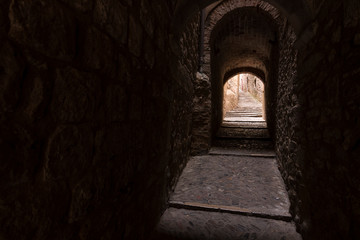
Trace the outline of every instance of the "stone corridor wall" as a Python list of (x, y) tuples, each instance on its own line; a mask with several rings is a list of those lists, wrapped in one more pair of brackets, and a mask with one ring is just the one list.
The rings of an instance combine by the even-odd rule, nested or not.
[[(53, 0), (2, 0), (0, 6), (0, 239), (145, 239), (157, 222), (166, 204), (169, 192), (173, 187), (189, 154), (192, 88), (197, 59), (196, 28), (198, 18), (194, 19), (191, 27), (180, 37), (172, 37), (170, 27), (175, 1), (117, 0)], [(189, 52), (184, 56), (178, 51), (182, 48)]]
[(299, 227), (302, 220), (299, 219), (300, 212), (299, 208), (303, 201), (298, 199), (302, 180), (301, 165), (303, 158), (301, 151), (299, 135), (300, 130), (300, 107), (298, 98), (300, 83), (297, 76), (297, 51), (295, 47), (296, 36), (292, 28), (286, 20), (281, 28), (279, 50), (279, 66), (277, 86), (276, 117), (276, 136), (275, 138), (277, 158), (283, 178), (286, 184), (291, 204), (290, 211)]
[(169, 191), (173, 190), (181, 173), (185, 166), (189, 157), (191, 149), (191, 144), (193, 137), (193, 117), (194, 111), (193, 107), (194, 95), (194, 88), (193, 83), (197, 77), (196, 73), (197, 73), (199, 54), (198, 44), (199, 38), (199, 34), (200, 12), (192, 17), (184, 30), (180, 39), (179, 44), (180, 52), (178, 52), (179, 57), (174, 60), (178, 62), (172, 64), (173, 74), (175, 76), (176, 82), (174, 85), (174, 98), (172, 114), (172, 129), (171, 136), (172, 146), (171, 151), (170, 174), (171, 178), (169, 182)]
[(264, 99), (264, 85), (261, 81), (260, 79), (255, 76), (250, 74), (249, 74), (244, 75), (244, 76), (247, 82), (247, 86), (246, 88), (249, 93), (256, 99), (260, 102), (263, 103)]
[[(360, 43), (360, 2), (350, 0), (337, 2), (331, 1), (309, 1), (314, 12), (315, 19), (311, 26), (314, 32), (314, 36), (301, 46), (298, 55), (294, 49), (295, 36), (291, 31), (284, 29), (285, 44), (281, 45), (277, 114), (277, 143), (276, 147), (283, 176), (287, 185), (291, 202), (291, 212), (295, 218), (299, 230), (303, 235), (304, 239), (360, 239), (360, 233), (360, 176), (360, 163), (359, 159), (360, 149), (359, 113)], [(298, 71), (296, 71), (296, 56), (298, 56)]]
[(347, 0), (345, 1), (308, 1), (314, 3), (314, 14), (316, 18), (313, 24), (315, 35), (301, 52), (299, 60), (299, 82), (304, 83), (300, 89), (303, 99), (299, 99), (304, 107), (301, 129), (305, 129), (303, 145), (305, 160), (301, 166), (303, 174), (303, 183), (307, 191), (299, 191), (302, 202), (300, 209), (301, 215), (304, 220), (305, 239), (360, 239), (360, 137), (360, 83), (360, 2), (356, 0)]
[(194, 89), (193, 112), (192, 133), (191, 154), (194, 155), (206, 153), (210, 148), (210, 144), (211, 140), (210, 136), (211, 122), (211, 84), (209, 78), (205, 74), (198, 72), (196, 76), (196, 80), (194, 82)]
[(225, 117), (226, 112), (228, 112), (232, 110), (238, 106), (239, 100), (239, 78), (237, 74), (236, 76), (235, 76), (228, 80), (226, 82), (224, 85), (224, 90), (223, 109), (223, 117)]

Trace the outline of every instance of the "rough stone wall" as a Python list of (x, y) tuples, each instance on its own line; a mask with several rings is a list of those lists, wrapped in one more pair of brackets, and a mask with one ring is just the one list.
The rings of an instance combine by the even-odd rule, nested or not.
[[(3, 0), (0, 4), (0, 154), (0, 239), (143, 239), (156, 224), (170, 192), (189, 153), (192, 83), (196, 60), (184, 62), (182, 59), (197, 59), (197, 44), (192, 43), (196, 34), (192, 31), (179, 38), (170, 39), (169, 27), (175, 3), (170, 1), (62, 0)], [(176, 50), (176, 45), (190, 50), (185, 57), (180, 55)], [(177, 72), (169, 68), (169, 63), (173, 63), (187, 70)]]
[(296, 73), (296, 53), (292, 46), (295, 40), (292, 33), (284, 31), (285, 40), (281, 46), (277, 114), (277, 150), (284, 178), (287, 184), (292, 205), (291, 211), (305, 239), (360, 239), (360, 171), (360, 162), (358, 157), (360, 153), (359, 102), (360, 42), (360, 2), (350, 0), (341, 2), (325, 1), (313, 1), (315, 19), (312, 25), (315, 34), (298, 53), (298, 69)]
[(209, 79), (206, 75), (201, 73), (197, 73), (196, 78), (194, 82), (194, 89), (193, 112), (192, 139), (191, 148), (191, 154), (194, 155), (205, 153), (209, 150), (210, 146), (210, 137), (211, 121), (210, 123), (211, 115), (211, 84)]
[(247, 91), (256, 99), (260, 102), (263, 103), (264, 99), (264, 86), (260, 79), (255, 76), (250, 74), (246, 74), (245, 76), (247, 79)]
[(172, 156), (170, 165), (171, 179), (169, 189), (173, 190), (180, 175), (188, 160), (191, 150), (191, 144), (194, 132), (193, 127), (193, 115), (194, 87), (193, 82), (195, 82), (198, 65), (199, 54), (199, 33), (200, 13), (194, 15), (185, 28), (179, 42), (180, 53), (177, 63), (172, 65), (175, 66), (173, 70), (176, 81), (174, 85), (174, 98), (172, 124), (172, 150), (171, 148)]
[(276, 119), (276, 152), (282, 175), (287, 187), (291, 204), (290, 212), (295, 217), (295, 221), (299, 224), (300, 223), (299, 214), (300, 216), (299, 208), (301, 204), (301, 200), (299, 200), (299, 194), (301, 186), (301, 170), (301, 164), (303, 160), (301, 152), (299, 135), (300, 127), (300, 113), (299, 99), (299, 81), (297, 77), (297, 51), (294, 45), (296, 40), (296, 36), (291, 26), (286, 22), (282, 25), (279, 42), (279, 66), (277, 86)]
[(360, 74), (360, 2), (355, 0), (348, 0), (344, 1), (322, 1), (323, 3), (315, 14), (316, 18), (313, 24), (316, 34), (299, 56), (299, 81), (305, 84), (300, 88), (304, 110), (304, 114), (301, 129), (305, 129), (303, 147), (306, 160), (301, 165), (306, 191), (300, 191), (300, 197), (302, 204), (300, 210), (305, 223), (304, 228), (306, 239), (360, 239), (360, 143), (360, 108), (360, 86), (359, 82)]
[(237, 74), (236, 76), (235, 76), (227, 81), (224, 86), (224, 90), (223, 109), (223, 117), (225, 116), (226, 112), (227, 112), (232, 110), (238, 106), (239, 96), (239, 78)]

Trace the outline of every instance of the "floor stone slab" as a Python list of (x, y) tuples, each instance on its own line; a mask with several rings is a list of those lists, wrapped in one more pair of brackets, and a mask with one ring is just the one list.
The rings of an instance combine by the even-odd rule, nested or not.
[(189, 161), (180, 178), (174, 193), (171, 198), (171, 201), (184, 202), (196, 202), (206, 204), (212, 204), (228, 206), (234, 206), (247, 209), (254, 212), (263, 212), (275, 215), (289, 215), (289, 201), (282, 178), (281, 178), (275, 158), (248, 157), (240, 156), (213, 156), (208, 155), (194, 157)]
[(236, 214), (196, 211), (181, 209), (169, 208), (164, 214), (156, 230), (156, 232), (152, 239), (163, 240), (178, 240), (182, 239), (193, 240), (247, 240), (301, 240), (301, 236), (296, 232), (294, 224), (290, 222), (237, 215)]

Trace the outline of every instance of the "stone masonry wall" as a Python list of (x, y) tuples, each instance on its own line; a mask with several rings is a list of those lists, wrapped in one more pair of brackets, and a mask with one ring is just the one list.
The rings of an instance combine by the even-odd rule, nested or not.
[(245, 76), (247, 80), (247, 91), (256, 99), (260, 102), (263, 103), (264, 99), (264, 85), (261, 81), (260, 79), (255, 76), (250, 74), (247, 74), (243, 76)]
[(191, 154), (193, 155), (205, 153), (210, 149), (211, 132), (210, 134), (211, 124), (211, 84), (209, 79), (206, 75), (201, 73), (197, 73), (196, 78), (194, 82), (194, 89), (193, 112), (192, 139), (191, 148)]
[(304, 84), (300, 89), (304, 114), (301, 129), (305, 129), (303, 145), (305, 160), (301, 165), (306, 191), (300, 191), (299, 197), (303, 200), (300, 210), (304, 223), (305, 239), (360, 239), (360, 137), (360, 94), (360, 86), (359, 82), (360, 74), (360, 3), (356, 0), (347, 0), (345, 1), (313, 1), (315, 6), (322, 6), (313, 13), (316, 17), (313, 24), (315, 35), (299, 56), (299, 81)]
[(225, 116), (226, 112), (230, 111), (237, 107), (238, 106), (239, 98), (239, 78), (237, 74), (236, 76), (235, 76), (227, 81), (224, 85), (224, 90), (223, 109), (223, 117)]
[(301, 187), (302, 175), (301, 162), (303, 161), (301, 152), (299, 135), (300, 129), (300, 120), (299, 114), (300, 108), (298, 98), (299, 91), (296, 87), (300, 85), (297, 76), (297, 51), (295, 48), (294, 44), (296, 40), (296, 36), (291, 26), (285, 21), (281, 28), (279, 50), (279, 67), (277, 87), (276, 118), (276, 152), (282, 175), (287, 187), (291, 204), (290, 212), (295, 217), (295, 221), (300, 225), (299, 214), (300, 214), (299, 209), (302, 203), (298, 196)]
[[(117, 0), (52, 0), (3, 0), (0, 4), (0, 157), (0, 239), (144, 239), (155, 225), (165, 207), (169, 191), (173, 186), (189, 153), (192, 89), (191, 81), (196, 69), (196, 60), (184, 61), (182, 59), (197, 59), (196, 32), (185, 32), (183, 37), (171, 39), (170, 27), (175, 1)], [(174, 45), (188, 49), (187, 56), (181, 56)], [(175, 71), (169, 67), (169, 63), (176, 63), (176, 68), (187, 69)]]
[(169, 191), (173, 190), (182, 171), (186, 164), (190, 154), (193, 135), (193, 115), (194, 87), (192, 83), (195, 81), (198, 66), (199, 52), (198, 46), (199, 36), (200, 13), (193, 16), (184, 30), (179, 42), (179, 46), (181, 50), (179, 53), (177, 64), (174, 64), (175, 68), (173, 68), (174, 74), (176, 81), (174, 85), (174, 97), (171, 138), (172, 142), (172, 146), (171, 150), (172, 156), (170, 164), (170, 173), (171, 178), (169, 182)]
[[(304, 239), (360, 239), (360, 233), (360, 171), (360, 162), (358, 157), (360, 153), (359, 108), (360, 49), (360, 5), (358, 1), (349, 0), (336, 2), (332, 1), (312, 1), (315, 19), (311, 26), (314, 30), (314, 36), (299, 51), (297, 55), (293, 44), (296, 40), (291, 32), (285, 28), (283, 42), (281, 46), (277, 114), (277, 151), (283, 175), (288, 187), (291, 203), (291, 211), (295, 218), (298, 228), (303, 235)], [(296, 56), (298, 56), (298, 71), (296, 71)]]

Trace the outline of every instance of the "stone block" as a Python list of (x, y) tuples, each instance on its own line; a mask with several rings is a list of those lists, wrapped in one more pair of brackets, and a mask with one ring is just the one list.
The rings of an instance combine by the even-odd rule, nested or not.
[(138, 57), (140, 56), (142, 52), (143, 34), (143, 30), (139, 22), (132, 16), (130, 16), (129, 27), (129, 35), (128, 44), (130, 52), (134, 54), (134, 55)]
[(93, 120), (94, 115), (95, 105), (98, 100), (98, 96), (95, 92), (99, 89), (99, 81), (92, 75), (94, 74), (79, 71), (73, 68), (68, 67), (63, 69), (57, 69), (54, 87), (53, 100), (51, 104), (51, 112), (55, 120), (62, 122), (76, 122)]
[(35, 76), (30, 79), (29, 78), (28, 88), (29, 86), (29, 91), (28, 95), (26, 99), (26, 106), (24, 110), (24, 112), (30, 119), (34, 119), (36, 116), (37, 111), (39, 107), (43, 102), (45, 97), (45, 91), (48, 89), (45, 89), (44, 83), (42, 78), (38, 76)]
[(123, 87), (119, 85), (111, 85), (107, 88), (106, 95), (106, 103), (107, 119), (111, 121), (121, 121), (125, 120), (127, 116), (128, 102), (128, 97), (124, 87)]
[(360, 44), (360, 33), (357, 33), (354, 38), (353, 43), (354, 41), (354, 45), (359, 46)]
[(71, 185), (76, 184), (81, 179), (92, 164), (92, 158), (94, 142), (94, 136), (91, 127), (83, 125), (84, 126), (59, 126), (57, 128), (49, 139), (46, 154), (45, 175), (47, 179), (59, 180), (66, 180)]
[(146, 39), (144, 45), (144, 56), (145, 60), (150, 68), (153, 68), (155, 63), (155, 50), (154, 46), (150, 40), (148, 39)]
[(0, 4), (0, 44), (2, 39), (2, 38), (6, 36), (8, 31), (9, 23), (8, 12), (7, 12), (9, 8), (9, 1), (2, 1)]
[(141, 120), (143, 107), (142, 98), (143, 97), (133, 94), (131, 97), (130, 101), (129, 116), (130, 120)]
[(90, 205), (92, 204), (93, 196), (92, 186), (91, 182), (91, 178), (87, 178), (83, 179), (77, 183), (73, 186), (72, 187), (71, 201), (68, 222), (71, 223), (81, 220), (84, 216), (86, 216), (89, 210)]
[(0, 154), (2, 159), (2, 163), (0, 167), (0, 175), (1, 173), (0, 185), (3, 187), (8, 187), (23, 180), (28, 179), (34, 171), (35, 166), (39, 163), (39, 159), (36, 155), (36, 149), (34, 142), (34, 138), (29, 130), (21, 125), (6, 121), (7, 122), (2, 121), (0, 125)]
[(354, 27), (355, 27), (359, 24), (360, 16), (360, 2), (356, 0), (345, 0), (344, 3), (344, 26), (349, 28)]
[(75, 9), (80, 11), (83, 12), (88, 12), (92, 10), (93, 6), (93, 0), (60, 0), (65, 3), (68, 4)]
[(14, 48), (7, 42), (0, 45), (0, 113), (6, 112), (10, 112), (14, 111), (18, 102), (21, 93), (21, 89), (23, 69), (24, 68), (21, 63), (16, 57), (16, 52)]
[(111, 0), (101, 0), (95, 2), (94, 17), (95, 23), (99, 24), (102, 29), (103, 29), (112, 37), (118, 42), (124, 44), (126, 43), (128, 36), (128, 8), (121, 4), (121, 1)]
[(131, 161), (130, 158), (135, 148), (139, 154), (145, 149), (139, 149), (138, 146), (134, 146), (132, 141), (131, 143), (129, 139), (136, 137), (133, 133), (136, 132), (135, 127), (129, 124), (123, 124), (114, 123), (105, 127), (96, 133), (95, 150), (96, 154), (94, 160), (94, 164), (96, 167), (95, 182), (98, 192), (103, 192), (109, 194), (115, 191), (118, 193), (127, 194), (133, 191), (131, 181), (134, 174), (139, 163), (139, 161)]
[(104, 33), (93, 27), (91, 27), (86, 30), (85, 37), (83, 45), (82, 54), (83, 62), (85, 66), (100, 71), (108, 76), (112, 78), (116, 76), (116, 67), (117, 53), (115, 50), (115, 46), (112, 40), (108, 37)]
[(154, 14), (150, 13), (151, 9), (149, 2), (150, 1), (144, 0), (141, 1), (140, 16), (140, 20), (145, 30), (150, 37), (151, 38), (153, 38), (154, 34), (154, 17), (153, 19)]
[(76, 28), (75, 19), (67, 12), (55, 1), (35, 0), (31, 1), (23, 0), (13, 0), (11, 4), (9, 16), (10, 20), (10, 27), (9, 36), (17, 42), (38, 51), (47, 56), (66, 61), (70, 61), (74, 59), (76, 52)]

